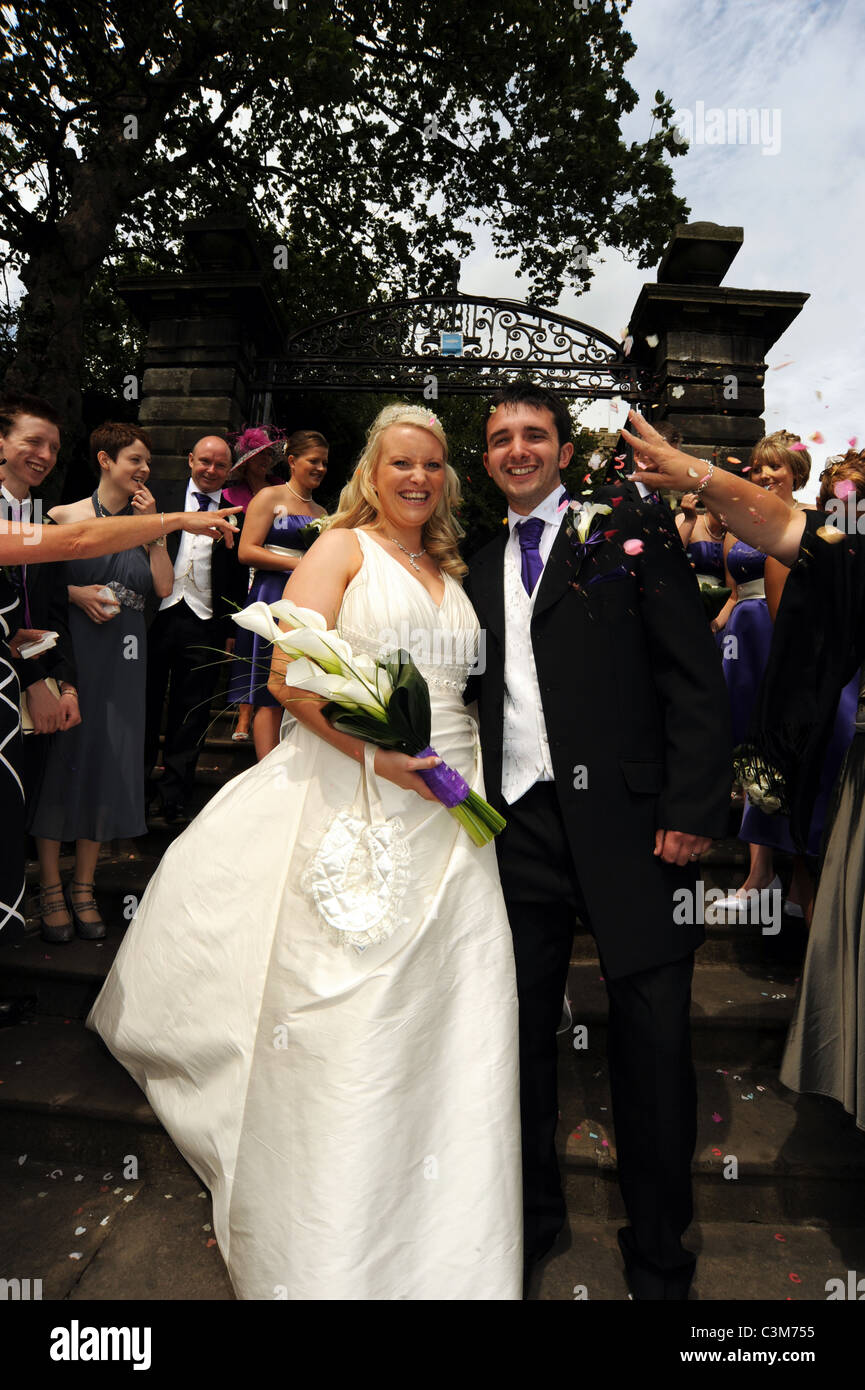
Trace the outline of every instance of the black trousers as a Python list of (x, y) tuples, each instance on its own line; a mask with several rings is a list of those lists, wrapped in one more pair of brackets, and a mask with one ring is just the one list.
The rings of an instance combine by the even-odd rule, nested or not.
[[(680, 1241), (693, 1216), (690, 1165), (696, 1141), (696, 1083), (691, 1054), (689, 1017), (693, 951), (681, 960), (612, 981), (601, 961), (609, 999), (608, 1058), (620, 1185), (630, 1226), (619, 1234), (633, 1295), (648, 1299), (685, 1299), (696, 1260)], [(552, 783), (538, 783), (507, 810), (508, 826), (497, 839), (501, 878), (514, 942), (520, 1015), (521, 1111), (526, 1254), (530, 1258), (543, 1254), (567, 1220), (554, 1142), (558, 1117), (556, 1029), (560, 1021), (573, 940), (575, 915), (592, 929)]]
[(162, 713), (167, 689), (168, 699), (163, 756), (165, 770), (160, 790), (165, 805), (174, 805), (185, 800), (192, 790), (197, 761), (210, 719), (210, 704), (219, 674), (219, 651), (202, 649), (224, 647), (219, 625), (212, 620), (201, 620), (182, 600), (171, 608), (158, 612), (148, 632), (148, 653), (145, 748), (145, 775), (149, 776), (156, 762)]

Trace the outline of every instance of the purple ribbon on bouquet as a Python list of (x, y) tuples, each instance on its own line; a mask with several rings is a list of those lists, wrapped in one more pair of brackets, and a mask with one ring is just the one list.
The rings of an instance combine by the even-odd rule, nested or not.
[[(428, 769), (419, 770), (419, 774), (441, 803), (449, 810), (460, 804), (468, 797), (470, 789), (464, 778), (454, 769), (443, 762), (439, 766)], [(429, 746), (414, 756), (420, 758), (438, 756), (433, 747)]]
[(575, 553), (581, 561), (585, 558), (589, 548), (602, 542), (605, 538), (603, 530), (598, 530), (589, 535), (586, 541), (581, 541), (576, 538), (572, 540), (572, 547)]

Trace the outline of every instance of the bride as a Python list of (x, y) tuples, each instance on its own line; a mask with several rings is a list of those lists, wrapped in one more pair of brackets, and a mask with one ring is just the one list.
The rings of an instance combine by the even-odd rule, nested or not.
[[(224, 787), (163, 856), (88, 1020), (145, 1092), (156, 1114), (213, 1196), (214, 1229), (235, 1290), (240, 1299), (340, 1300), (519, 1300), (523, 1291), (516, 990), (511, 941), (492, 843), (478, 850), (417, 774), (435, 761), (376, 749), (332, 728), (309, 693), (286, 686), (286, 659), (276, 652), (270, 689), (298, 720), (282, 743), (259, 764)], [(285, 596), (320, 613), (354, 649), (374, 656), (407, 632), (430, 690), (433, 748), (483, 793), (477, 728), (461, 699), (478, 623), (463, 590), (453, 507), (460, 497), (442, 426), (426, 409), (400, 403), (379, 413), (336, 514), (289, 579)], [(363, 942), (364, 906), (357, 887), (369, 841), (390, 846), (389, 868), (378, 881), (376, 932)]]

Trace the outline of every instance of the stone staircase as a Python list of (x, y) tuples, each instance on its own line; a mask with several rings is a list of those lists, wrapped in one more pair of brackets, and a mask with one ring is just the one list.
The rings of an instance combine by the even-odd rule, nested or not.
[[(122, 939), (124, 927), (176, 828), (154, 819), (146, 836), (102, 859), (97, 872), (98, 895), (111, 929), (105, 941), (49, 945), (33, 930), (0, 943), (0, 992), (38, 995), (34, 1020), (0, 1032), (0, 1186), (8, 1215), (0, 1239), (0, 1273), (44, 1271), (44, 1298), (232, 1298), (231, 1290), (210, 1229), (210, 1200), (159, 1124), (137, 1086), (83, 1023)], [(787, 1092), (776, 1077), (806, 941), (803, 925), (785, 917), (778, 936), (763, 936), (759, 927), (737, 922), (713, 924), (696, 961), (692, 1018), (699, 1093), (699, 1133), (695, 1164), (695, 1221), (688, 1242), (702, 1252), (694, 1298), (824, 1299), (826, 1279), (865, 1269), (865, 1136), (834, 1101)], [(569, 984), (573, 1023), (560, 1037), (560, 1149), (573, 1234), (573, 1246), (539, 1271), (530, 1296), (542, 1299), (627, 1299), (614, 1233), (622, 1220), (606, 1068), (606, 995), (591, 937), (581, 930), (575, 940)], [(199, 762), (193, 813), (230, 777), (253, 763), (252, 745), (231, 743), (227, 718), (217, 720)], [(716, 845), (703, 866), (706, 886), (734, 887), (744, 876), (744, 849), (733, 837)]]

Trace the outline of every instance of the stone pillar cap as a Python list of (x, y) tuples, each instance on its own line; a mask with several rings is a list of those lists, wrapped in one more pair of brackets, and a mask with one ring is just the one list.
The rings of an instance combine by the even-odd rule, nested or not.
[(719, 286), (744, 241), (743, 227), (723, 226), (708, 221), (677, 225), (674, 234), (665, 251), (657, 275), (657, 283), (670, 283)]

